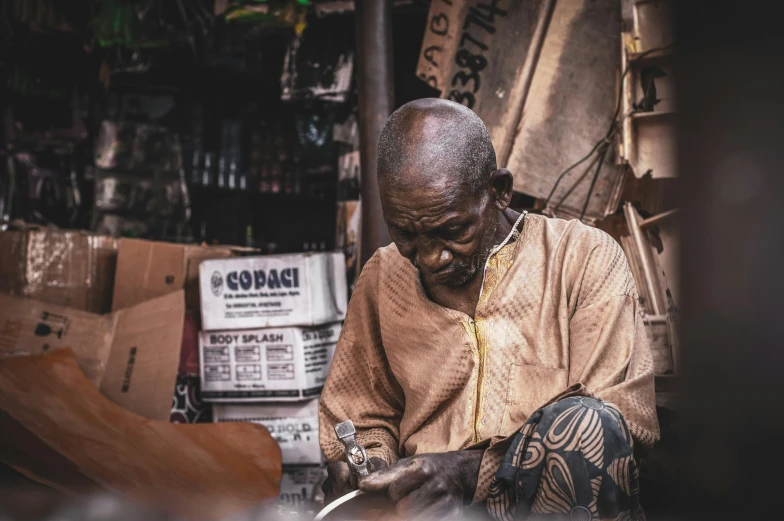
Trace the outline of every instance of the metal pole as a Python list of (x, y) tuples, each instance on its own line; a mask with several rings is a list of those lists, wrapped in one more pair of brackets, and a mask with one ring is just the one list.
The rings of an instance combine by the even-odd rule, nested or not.
[(381, 129), (394, 107), (391, 19), (391, 0), (355, 0), (357, 67), (356, 73), (359, 95), (359, 122), (361, 177), (361, 210), (362, 214), (361, 233), (360, 267), (372, 256), (377, 249), (391, 242), (381, 209), (377, 176), (377, 144)]

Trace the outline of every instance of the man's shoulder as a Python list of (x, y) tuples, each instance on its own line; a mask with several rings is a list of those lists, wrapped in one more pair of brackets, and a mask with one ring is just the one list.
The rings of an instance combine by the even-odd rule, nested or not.
[(372, 270), (378, 270), (399, 269), (403, 268), (408, 261), (402, 257), (394, 243), (390, 243), (389, 245), (378, 248), (367, 262), (363, 268), (363, 271), (369, 268)]
[(402, 281), (402, 279), (410, 278), (412, 270), (415, 270), (409, 261), (400, 254), (395, 244), (391, 244), (377, 249), (371, 258), (366, 262), (361, 271), (360, 278), (378, 280), (389, 277)]
[(583, 295), (583, 299), (601, 299), (608, 295), (630, 295), (634, 291), (633, 283), (624, 252), (619, 243), (607, 233), (599, 229), (584, 224), (577, 220), (565, 220), (538, 216), (543, 230), (542, 235), (545, 242), (544, 249), (549, 252), (547, 261), (563, 278)]
[(541, 215), (531, 215), (533, 227), (540, 240), (549, 251), (565, 253), (577, 253), (582, 252), (588, 254), (597, 248), (620, 248), (619, 244), (607, 233), (597, 228), (587, 225), (576, 219), (568, 220), (548, 217)]

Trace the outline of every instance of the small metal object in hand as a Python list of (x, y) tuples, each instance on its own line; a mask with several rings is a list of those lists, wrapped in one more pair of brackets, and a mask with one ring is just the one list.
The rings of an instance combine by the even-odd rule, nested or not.
[(365, 448), (358, 444), (356, 440), (356, 430), (351, 420), (347, 420), (336, 425), (335, 430), (338, 439), (343, 443), (347, 462), (352, 473), (359, 478), (369, 475), (368, 462), (368, 457)]

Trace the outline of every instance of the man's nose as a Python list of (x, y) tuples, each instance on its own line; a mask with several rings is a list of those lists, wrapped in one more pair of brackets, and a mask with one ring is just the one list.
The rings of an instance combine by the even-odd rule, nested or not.
[(429, 241), (424, 243), (420, 243), (417, 249), (417, 266), (422, 269), (428, 272), (434, 272), (448, 265), (453, 259), (452, 253), (441, 245), (434, 241)]

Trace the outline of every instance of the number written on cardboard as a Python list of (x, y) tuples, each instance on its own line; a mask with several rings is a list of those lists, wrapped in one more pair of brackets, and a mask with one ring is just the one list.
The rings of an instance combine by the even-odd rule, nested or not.
[(451, 86), (455, 88), (449, 92), (447, 99), (463, 104), (472, 109), (476, 102), (476, 95), (481, 87), (481, 73), (486, 67), (488, 63), (484, 54), (488, 49), (488, 45), (483, 42), (483, 37), (494, 34), (496, 30), (495, 23), (496, 17), (501, 18), (506, 16), (508, 12), (498, 7), (502, 0), (492, 0), (488, 2), (481, 2), (469, 8), (463, 27), (458, 50), (455, 56), (455, 64), (461, 68), (453, 76), (451, 80)]

